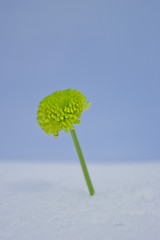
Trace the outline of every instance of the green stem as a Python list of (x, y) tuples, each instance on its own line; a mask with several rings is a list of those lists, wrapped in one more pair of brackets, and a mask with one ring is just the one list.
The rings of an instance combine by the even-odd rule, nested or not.
[(78, 154), (81, 165), (85, 179), (91, 196), (92, 195), (94, 194), (94, 189), (89, 175), (85, 161), (83, 155), (78, 139), (76, 134), (75, 129), (73, 130), (70, 129), (70, 132), (75, 146), (77, 151), (77, 155)]

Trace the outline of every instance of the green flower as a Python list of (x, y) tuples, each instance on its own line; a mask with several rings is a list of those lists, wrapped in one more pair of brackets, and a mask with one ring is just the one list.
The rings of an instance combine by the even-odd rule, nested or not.
[(70, 128), (71, 130), (75, 129), (73, 124), (80, 124), (80, 119), (82, 115), (83, 110), (85, 110), (89, 108), (91, 104), (83, 94), (78, 90), (66, 89), (67, 90), (57, 91), (48, 96), (44, 98), (43, 98), (38, 107), (37, 116), (37, 120), (39, 125), (44, 131), (46, 133), (49, 135), (53, 135), (57, 138), (59, 134), (59, 131), (63, 130), (67, 133), (68, 133)]
[(70, 131), (76, 150), (79, 158), (84, 175), (90, 194), (90, 195), (94, 195), (94, 189), (90, 178), (84, 158), (76, 133), (75, 129), (73, 124), (80, 124), (80, 119), (82, 115), (83, 110), (85, 110), (89, 108), (91, 104), (82, 93), (78, 90), (66, 89), (67, 90), (57, 91), (46, 97), (42, 99), (38, 107), (37, 115), (37, 119), (38, 123), (45, 133), (49, 135), (53, 135), (57, 138), (59, 134), (59, 131), (63, 130), (68, 133)]

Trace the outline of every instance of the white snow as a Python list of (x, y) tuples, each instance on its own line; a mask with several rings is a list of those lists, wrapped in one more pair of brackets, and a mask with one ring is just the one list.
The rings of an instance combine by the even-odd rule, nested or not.
[(87, 164), (96, 193), (94, 196), (89, 196), (88, 190), (83, 175), (80, 164), (66, 164), (44, 163), (4, 162), (0, 162), (0, 240), (85, 240), (152, 240), (160, 240), (160, 163), (114, 164)]

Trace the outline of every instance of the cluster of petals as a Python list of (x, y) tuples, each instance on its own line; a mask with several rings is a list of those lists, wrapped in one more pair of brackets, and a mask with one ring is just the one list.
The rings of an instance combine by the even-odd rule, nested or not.
[(46, 97), (42, 99), (42, 100), (38, 106), (37, 117), (37, 121), (39, 125), (48, 135), (52, 135), (52, 134), (56, 137), (58, 137), (59, 133), (59, 131), (64, 130), (67, 134), (69, 131), (69, 129), (74, 129), (74, 125), (72, 124), (80, 124), (80, 119), (82, 115), (83, 110), (85, 110), (89, 108), (91, 103), (90, 104), (87, 100), (86, 96), (82, 94), (79, 90), (65, 89), (67, 90), (57, 91)]

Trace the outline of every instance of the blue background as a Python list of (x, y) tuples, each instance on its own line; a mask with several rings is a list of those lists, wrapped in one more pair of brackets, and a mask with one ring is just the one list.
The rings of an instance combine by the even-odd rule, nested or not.
[(160, 160), (160, 34), (160, 0), (147, 1), (91, 0), (72, 1), (52, 0), (35, 0), (21, 1), (1, 0), (0, 5), (0, 116), (0, 159), (51, 160), (74, 161), (77, 157), (70, 134), (61, 133), (57, 141), (53, 136), (48, 136), (41, 130), (36, 121), (37, 106), (42, 98), (57, 90), (69, 88), (78, 89), (85, 94), (92, 104), (90, 109), (82, 113), (82, 123), (76, 129), (86, 160), (96, 162), (139, 161)]

